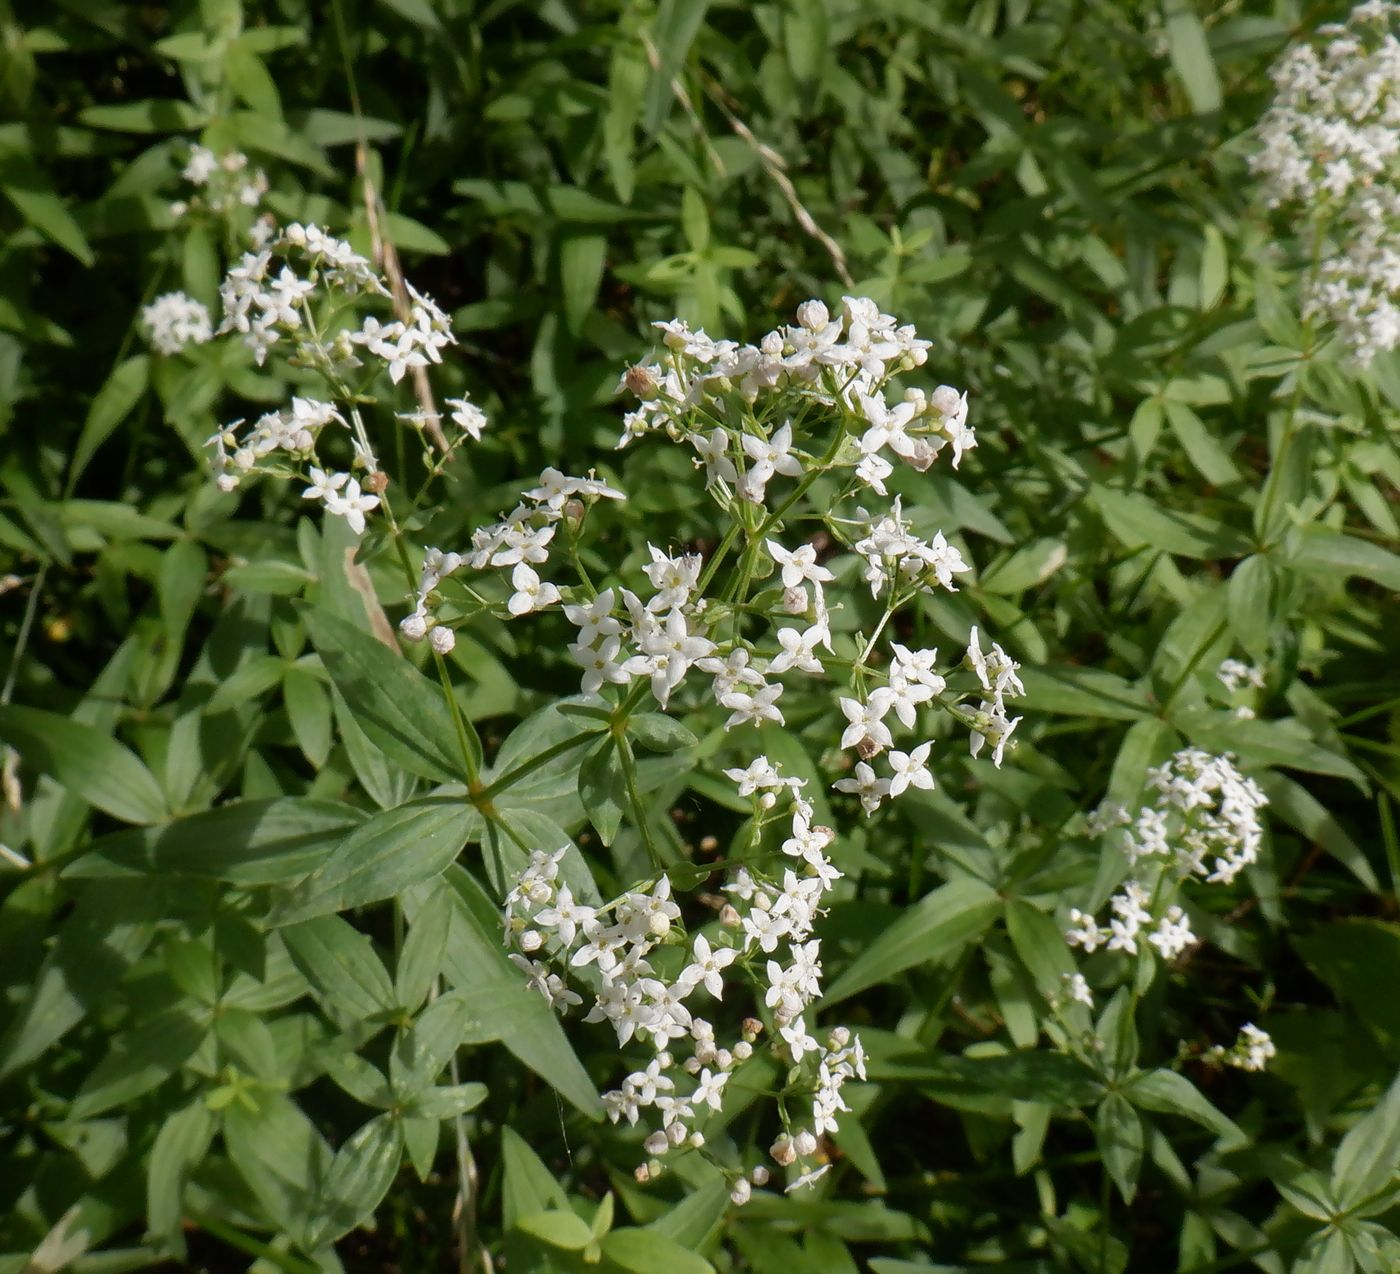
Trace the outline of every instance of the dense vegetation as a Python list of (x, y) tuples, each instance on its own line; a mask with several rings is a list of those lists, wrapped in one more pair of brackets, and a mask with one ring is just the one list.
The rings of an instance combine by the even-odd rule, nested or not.
[[(1282, 197), (1257, 157), (1285, 52), (1346, 13), (1263, 2), (1161, 6), (1095, 0), (0, 0), (0, 1272), (156, 1268), (1269, 1272), (1400, 1269), (1400, 291), (1395, 155), (1350, 187), (1332, 171)], [(589, 1012), (611, 917), (722, 1045)], [(695, 1082), (671, 1139), (648, 1105)], [(1400, 26), (1379, 4), (1357, 57)]]

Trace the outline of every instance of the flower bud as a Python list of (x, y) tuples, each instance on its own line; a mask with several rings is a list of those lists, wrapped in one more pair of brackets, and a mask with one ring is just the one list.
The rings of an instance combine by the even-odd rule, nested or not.
[(416, 612), (405, 617), (399, 624), (400, 632), (405, 639), (415, 643), (422, 640), (427, 632), (426, 617), (420, 613)]
[(689, 1146), (694, 1149), (701, 1149), (705, 1144), (705, 1139), (703, 1134), (697, 1131), (690, 1135), (688, 1142)]
[(576, 528), (585, 516), (586, 508), (582, 501), (572, 497), (564, 503), (562, 510), (564, 518)]
[(943, 416), (950, 417), (957, 415), (961, 407), (961, 396), (957, 390), (947, 385), (942, 385), (935, 389), (930, 398), (931, 407)]
[(665, 1135), (671, 1146), (676, 1147), (680, 1146), (687, 1138), (687, 1129), (679, 1122), (674, 1122), (666, 1128)]
[(703, 1064), (698, 1056), (690, 1056), (683, 1062), (682, 1067), (686, 1072), (692, 1075), (698, 1074), (701, 1069)]
[(797, 1157), (791, 1139), (788, 1134), (784, 1133), (777, 1138), (770, 1148), (770, 1154), (776, 1163), (784, 1167), (791, 1165)]
[(644, 1185), (648, 1182), (650, 1174), (648, 1165), (644, 1163), (638, 1165), (634, 1171), (634, 1176), (638, 1183)]
[(811, 299), (799, 305), (796, 312), (797, 321), (803, 327), (812, 332), (819, 332), (827, 326), (830, 317), (827, 306), (820, 299)]
[(805, 615), (809, 608), (809, 600), (805, 589), (800, 586), (792, 586), (784, 589), (782, 604), (783, 609), (786, 614), (794, 616)]
[(364, 490), (373, 494), (379, 494), (386, 490), (389, 483), (388, 475), (381, 471), (376, 471), (366, 476), (362, 485)]
[(538, 930), (528, 929), (520, 934), (518, 942), (522, 951), (528, 954), (539, 950), (543, 943), (543, 938)]
[(734, 1183), (730, 1193), (730, 1199), (737, 1206), (743, 1206), (750, 1200), (752, 1192), (751, 1185), (747, 1178), (741, 1178)]
[(429, 636), (429, 642), (435, 652), (441, 655), (447, 655), (454, 649), (456, 640), (453, 630), (446, 627), (441, 626), (433, 628)]
[(781, 332), (774, 331), (766, 334), (760, 341), (760, 349), (762, 353), (771, 358), (781, 357), (784, 350), (784, 340)]
[(850, 1044), (851, 1034), (849, 1029), (843, 1026), (837, 1026), (830, 1032), (828, 1048), (833, 1051), (846, 1048)]
[(674, 1065), (674, 1057), (667, 1051), (662, 1051), (655, 1056), (661, 1070), (665, 1070)]
[(733, 928), (739, 927), (741, 923), (741, 919), (737, 910), (730, 904), (726, 904), (721, 910), (719, 918), (721, 924), (726, 927)]
[(665, 1154), (670, 1147), (666, 1133), (658, 1131), (649, 1135), (643, 1143), (645, 1149), (649, 1155), (658, 1156)]
[(770, 1175), (768, 1169), (762, 1165), (758, 1165), (750, 1172), (750, 1179), (754, 1186), (762, 1187), (767, 1184)]
[(732, 1055), (736, 1061), (746, 1061), (753, 1055), (753, 1049), (750, 1043), (742, 1040), (736, 1043), (732, 1051)]
[(816, 1137), (808, 1130), (803, 1129), (793, 1137), (793, 1147), (799, 1157), (809, 1157), (816, 1152), (818, 1144)]
[(654, 937), (663, 938), (669, 933), (671, 927), (671, 919), (663, 913), (658, 911), (651, 914), (648, 923), (648, 930)]
[(646, 1165), (649, 1179), (654, 1180), (660, 1177), (664, 1173), (664, 1168), (661, 1162), (655, 1158), (651, 1158)]
[(732, 1054), (728, 1049), (720, 1048), (716, 1050), (715, 1059), (716, 1063), (721, 1070), (727, 1071), (732, 1067), (734, 1059)]
[(760, 809), (766, 810), (771, 810), (776, 804), (777, 799), (775, 794), (771, 792), (764, 792), (759, 800)]
[(742, 1022), (742, 1035), (745, 1042), (752, 1044), (757, 1039), (764, 1029), (764, 1025), (760, 1019), (749, 1017)]

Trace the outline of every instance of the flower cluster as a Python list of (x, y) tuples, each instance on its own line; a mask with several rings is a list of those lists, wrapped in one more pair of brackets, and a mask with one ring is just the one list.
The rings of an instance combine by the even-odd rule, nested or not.
[(140, 322), (152, 346), (161, 354), (177, 355), (189, 345), (206, 343), (213, 337), (213, 329), (209, 311), (202, 303), (180, 290), (159, 295), (151, 304), (142, 307)]
[(1369, 0), (1353, 9), (1345, 23), (1320, 27), (1321, 49), (1305, 43), (1290, 49), (1272, 70), (1277, 97), (1257, 128), (1259, 148), (1250, 160), (1270, 207), (1297, 205), (1329, 230), (1334, 242), (1305, 287), (1304, 317), (1318, 316), (1334, 324), (1345, 346), (1362, 366), (1400, 343), (1400, 255), (1394, 248), (1400, 227), (1400, 41), (1394, 32), (1400, 6), (1392, 0)]
[(224, 216), (237, 208), (257, 208), (268, 189), (268, 178), (262, 170), (251, 168), (247, 156), (236, 151), (220, 155), (208, 148), (197, 144), (192, 147), (181, 176), (195, 189), (189, 199), (177, 201), (171, 205), (170, 212), (177, 219), (185, 217), (193, 210), (204, 210)]
[[(815, 1180), (823, 1169), (811, 1165), (822, 1135), (837, 1130), (837, 1115), (849, 1110), (840, 1092), (847, 1079), (866, 1076), (860, 1039), (837, 1027), (823, 1040), (814, 1035), (808, 1019), (821, 990), (820, 940), (812, 935), (823, 897), (841, 875), (824, 852), (836, 836), (832, 829), (814, 824), (814, 806), (801, 795), (802, 782), (785, 776), (764, 756), (725, 773), (754, 805), (754, 859), (735, 870), (722, 889), (729, 897), (712, 932), (687, 932), (666, 875), (603, 905), (585, 905), (559, 876), (565, 851), (535, 853), (506, 900), (505, 926), (512, 957), (538, 991), (562, 1014), (584, 1002), (566, 977), (588, 984), (593, 1001), (584, 1021), (610, 1023), (620, 1046), (649, 1042), (652, 1055), (602, 1097), (610, 1119), (634, 1125), (651, 1110), (658, 1124), (645, 1138), (642, 1180), (659, 1174), (664, 1156), (679, 1148), (703, 1149), (705, 1111), (720, 1111), (726, 1086), (738, 1067), (753, 1056), (759, 1040), (787, 1062), (783, 1132), (771, 1149), (776, 1163), (800, 1169), (791, 1189)], [(722, 1040), (709, 1016), (701, 1016), (702, 1001), (722, 1002), (736, 977), (753, 987), (756, 1015), (745, 1018), (736, 1038)], [(780, 847), (780, 871), (771, 875), (758, 867), (763, 830), (781, 819), (787, 834)], [(733, 1198), (742, 1203), (767, 1174), (764, 1170), (735, 1179)], [(799, 1098), (810, 1108), (810, 1117), (794, 1125), (790, 1114)]]
[[(354, 304), (363, 299), (388, 299), (391, 290), (367, 258), (316, 225), (291, 224), (230, 267), (220, 287), (223, 318), (216, 334), (237, 334), (261, 365), (274, 346), (283, 345), (291, 363), (318, 372), (336, 401), (294, 396), (290, 407), (266, 413), (249, 425), (240, 420), (222, 427), (209, 441), (216, 481), (222, 490), (231, 491), (255, 472), (305, 481), (304, 498), (318, 500), (328, 513), (342, 517), (357, 535), (365, 531), (366, 515), (380, 506), (385, 479), (359, 412), (377, 376), (386, 371), (395, 385), (411, 370), (441, 361), (443, 348), (454, 342), (449, 317), (429, 298), (407, 285), (411, 301), (408, 321), (384, 322), (370, 314), (354, 326)], [(352, 460), (348, 471), (318, 460), (318, 444), (328, 425), (344, 431)], [(446, 400), (463, 434), (478, 440), (487, 419), (478, 407), (461, 398)]]
[(1229, 694), (1235, 694), (1243, 687), (1250, 687), (1263, 690), (1265, 682), (1263, 671), (1255, 666), (1233, 658), (1227, 658), (1221, 662), (1216, 671), (1217, 678)]
[(1269, 1034), (1251, 1023), (1247, 1023), (1241, 1028), (1235, 1043), (1228, 1049), (1216, 1044), (1205, 1053), (1207, 1058), (1225, 1065), (1251, 1072), (1263, 1071), (1269, 1062), (1276, 1054), (1276, 1048)]
[(1102, 946), (1136, 955), (1143, 940), (1170, 961), (1197, 941), (1183, 908), (1171, 900), (1183, 880), (1197, 876), (1209, 883), (1229, 884), (1258, 857), (1264, 831), (1259, 813), (1268, 800), (1256, 783), (1240, 774), (1229, 756), (1216, 756), (1197, 749), (1182, 749), (1163, 765), (1149, 771), (1149, 781), (1158, 798), (1131, 817), (1122, 808), (1101, 808), (1092, 822), (1093, 831), (1114, 835), (1137, 875), (1150, 875), (1150, 884), (1130, 878), (1110, 901), (1111, 920), (1102, 927), (1093, 915), (1071, 909), (1067, 941), (1090, 954)]

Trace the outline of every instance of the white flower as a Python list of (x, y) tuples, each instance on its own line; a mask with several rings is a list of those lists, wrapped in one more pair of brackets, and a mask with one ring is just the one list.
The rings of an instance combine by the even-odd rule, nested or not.
[(978, 726), (973, 729), (970, 739), (970, 752), (974, 759), (978, 756), (985, 742), (991, 741), (993, 747), (993, 760), (997, 768), (1001, 767), (1006, 744), (1022, 717), (1008, 719), (1004, 712), (994, 704), (983, 702), (980, 706)]
[(586, 695), (596, 695), (603, 684), (625, 684), (631, 679), (616, 659), (620, 649), (620, 643), (617, 637), (607, 637), (597, 649), (581, 644), (571, 644), (568, 648), (571, 655), (584, 670), (581, 686), (582, 693)]
[(189, 345), (207, 343), (213, 336), (212, 321), (208, 310), (203, 304), (181, 291), (164, 293), (142, 309), (141, 322), (153, 347), (159, 352), (166, 355), (178, 354)]
[(932, 744), (926, 741), (907, 754), (896, 749), (889, 752), (889, 763), (894, 774), (889, 787), (889, 794), (892, 798), (900, 795), (911, 786), (930, 791), (935, 787), (933, 777), (926, 767)]
[(856, 764), (853, 777), (849, 777), (836, 781), (834, 786), (837, 790), (858, 795), (865, 813), (869, 816), (878, 809), (883, 799), (890, 792), (890, 780), (877, 776), (871, 766), (862, 761)]
[(811, 1186), (831, 1169), (832, 1165), (828, 1163), (802, 1174), (785, 1187), (785, 1193), (792, 1193), (798, 1190), (807, 1188)]
[(460, 429), (475, 441), (480, 441), (483, 431), (488, 423), (488, 419), (483, 411), (477, 406), (464, 398), (449, 398), (445, 400), (447, 406), (452, 408), (451, 419)]
[(684, 969), (677, 979), (678, 984), (689, 990), (702, 983), (716, 999), (723, 999), (723, 982), (722, 971), (737, 958), (738, 952), (731, 948), (712, 949), (704, 934), (698, 934), (693, 940), (693, 962)]
[(783, 687), (779, 684), (772, 684), (751, 694), (736, 690), (726, 695), (720, 700), (721, 706), (730, 709), (731, 713), (725, 724), (726, 731), (742, 724), (759, 724), (768, 719), (780, 724), (786, 723), (781, 710), (776, 707), (776, 700), (782, 695)]
[(826, 627), (812, 627), (804, 633), (792, 628), (781, 628), (776, 635), (783, 651), (771, 661), (768, 671), (772, 675), (778, 675), (789, 671), (794, 668), (807, 673), (820, 674), (824, 671), (822, 663), (815, 656), (815, 647), (828, 636)]
[(819, 584), (833, 581), (835, 577), (832, 572), (816, 563), (816, 549), (811, 544), (805, 544), (790, 553), (774, 540), (768, 539), (764, 543), (773, 561), (781, 567), (781, 578), (785, 588), (796, 588), (806, 581)]
[(518, 617), (560, 601), (562, 595), (553, 583), (542, 582), (538, 574), (524, 561), (515, 564), (511, 578), (515, 591), (507, 602), (507, 609), (512, 616)]
[(704, 1103), (715, 1111), (720, 1111), (723, 1090), (730, 1077), (729, 1073), (715, 1073), (705, 1067), (701, 1072), (697, 1085), (690, 1099), (697, 1105)]
[(365, 528), (365, 514), (379, 506), (380, 500), (377, 495), (362, 494), (359, 482), (351, 477), (341, 491), (332, 491), (325, 496), (324, 503), (328, 512), (344, 517), (347, 523), (356, 534), (362, 534)]
[(840, 747), (847, 748), (862, 745), (877, 752), (891, 746), (893, 739), (888, 727), (882, 723), (893, 704), (893, 695), (887, 687), (881, 687), (871, 693), (865, 703), (851, 698), (841, 698), (839, 704), (849, 723), (841, 736)]

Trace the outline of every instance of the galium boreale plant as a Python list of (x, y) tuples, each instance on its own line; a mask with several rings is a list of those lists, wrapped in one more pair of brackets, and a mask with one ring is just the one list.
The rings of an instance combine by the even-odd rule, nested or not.
[[(605, 898), (571, 844), (530, 844), (513, 832), (513, 867), (504, 876), (504, 937), (523, 978), (560, 1012), (607, 1024), (635, 1057), (602, 1096), (609, 1117), (640, 1128), (639, 1180), (655, 1178), (678, 1153), (708, 1156), (724, 1171), (740, 1204), (770, 1171), (706, 1140), (705, 1129), (735, 1073), (762, 1053), (778, 1067), (774, 1161), (805, 1187), (830, 1167), (821, 1143), (849, 1110), (840, 1089), (865, 1073), (861, 1040), (843, 1025), (818, 1026), (822, 980), (820, 916), (843, 877), (839, 833), (818, 822), (806, 779), (784, 773), (748, 740), (763, 723), (785, 724), (783, 695), (794, 683), (825, 688), (835, 790), (856, 797), (867, 815), (933, 782), (932, 713), (967, 729), (972, 756), (986, 747), (1000, 767), (1018, 721), (1005, 706), (1021, 691), (1016, 662), (972, 629), (967, 652), (940, 664), (937, 650), (900, 643), (900, 617), (921, 595), (949, 589), (971, 568), (956, 545), (911, 526), (886, 485), (898, 464), (922, 473), (938, 462), (956, 466), (975, 441), (964, 393), (903, 382), (924, 365), (928, 343), (865, 298), (845, 297), (837, 315), (816, 299), (754, 346), (715, 340), (676, 321), (661, 324), (661, 348), (625, 373), (621, 386), (636, 397), (617, 445), (685, 447), (723, 530), (707, 551), (674, 542), (659, 527), (646, 557), (600, 577), (583, 564), (606, 505), (626, 498), (610, 480), (546, 470), (509, 513), (457, 548), (411, 550), (391, 519), (400, 559), (418, 558), (400, 636), (447, 655), (474, 613), (521, 622), (554, 611), (571, 627), (581, 694), (561, 708), (581, 724), (577, 736), (502, 775), (482, 780), (478, 742), (462, 728), (467, 800), (490, 822), (503, 791), (572, 750), (584, 806), (605, 845), (627, 817), (641, 834), (647, 875)], [(316, 228), (292, 225), (243, 258), (225, 281), (223, 331), (238, 333), (260, 361), (277, 349), (325, 380), (327, 399), (300, 398), (246, 427), (231, 424), (212, 440), (216, 481), (229, 490), (257, 472), (307, 481), (305, 495), (361, 533), (386, 487), (361, 411), (374, 379), (438, 362), (452, 338), (446, 316), (417, 292), (408, 322), (349, 317), (386, 292), (367, 260)], [(723, 771), (751, 812), (724, 862), (709, 868), (678, 861), (655, 842), (643, 810), (635, 745), (671, 747), (689, 734), (665, 713), (708, 705), (742, 762)], [(328, 429), (351, 447), (348, 471), (319, 459)], [(465, 434), (477, 434), (481, 418), (463, 401), (455, 413)], [(718, 891), (686, 894), (713, 875)]]

